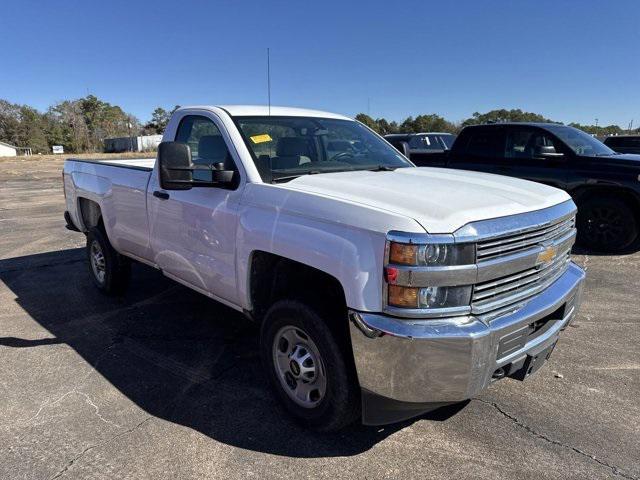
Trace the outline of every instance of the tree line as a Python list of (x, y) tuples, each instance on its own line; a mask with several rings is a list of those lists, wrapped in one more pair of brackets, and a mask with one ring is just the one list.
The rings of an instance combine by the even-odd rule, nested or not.
[(0, 141), (20, 147), (30, 147), (33, 153), (51, 153), (52, 145), (63, 145), (65, 152), (75, 153), (98, 152), (103, 151), (103, 140), (107, 138), (159, 134), (163, 132), (171, 115), (178, 107), (168, 110), (158, 107), (152, 113), (150, 122), (143, 124), (133, 115), (124, 111), (121, 107), (102, 100), (91, 94), (79, 99), (61, 101), (49, 107), (44, 113), (30, 106), (12, 103), (6, 100), (0, 99)]
[[(66, 152), (77, 153), (102, 151), (104, 138), (141, 135), (162, 134), (172, 114), (179, 106), (169, 109), (158, 107), (152, 112), (150, 121), (143, 124), (133, 115), (124, 111), (121, 107), (102, 100), (91, 94), (75, 100), (64, 100), (49, 107), (44, 113), (30, 106), (17, 104), (0, 99), (0, 141), (20, 147), (32, 148), (33, 153), (50, 153), (52, 145), (62, 145)], [(464, 126), (490, 122), (521, 121), (546, 122), (553, 121), (541, 115), (516, 109), (508, 110), (501, 109), (482, 113), (476, 112), (471, 117), (459, 122), (452, 122), (436, 114), (425, 114), (407, 118), (401, 122), (391, 121), (384, 118), (375, 119), (363, 113), (357, 114), (356, 119), (383, 135), (391, 133), (412, 133), (434, 131), (456, 133)], [(571, 123), (570, 125), (600, 136), (629, 133), (616, 125), (602, 126)], [(633, 133), (640, 133), (640, 129), (635, 129)]]
[[(389, 121), (384, 118), (374, 119), (365, 113), (359, 113), (355, 118), (377, 132), (382, 135), (397, 133), (439, 132), (458, 133), (464, 126), (487, 123), (516, 122), (540, 122), (563, 123), (558, 121), (549, 119), (539, 114), (523, 111), (519, 109), (497, 109), (484, 113), (474, 112), (471, 117), (459, 122), (452, 122), (436, 114), (429, 114), (407, 117), (403, 122)], [(640, 128), (631, 131), (622, 129), (619, 125), (602, 126), (596, 125), (585, 125), (577, 123), (569, 123), (568, 125), (598, 136), (617, 135), (631, 133), (640, 133)]]

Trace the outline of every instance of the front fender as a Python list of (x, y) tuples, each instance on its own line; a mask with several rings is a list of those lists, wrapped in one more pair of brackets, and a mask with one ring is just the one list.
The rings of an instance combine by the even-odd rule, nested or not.
[(244, 260), (239, 265), (238, 278), (241, 298), (246, 300), (246, 306), (250, 309), (249, 288), (250, 264), (252, 253), (256, 251), (265, 251), (313, 267), (334, 277), (339, 281), (343, 289), (347, 306), (366, 311), (381, 311), (382, 263), (385, 241), (384, 236), (375, 236), (365, 232), (287, 214), (281, 214), (277, 216), (266, 215), (264, 209), (252, 209), (242, 216), (239, 227), (238, 243), (239, 247), (238, 256)]
[(347, 306), (356, 310), (379, 312), (382, 308), (383, 262), (387, 230), (409, 228), (413, 230), (420, 228), (412, 219), (399, 219), (393, 214), (353, 204), (339, 202), (334, 199), (297, 192), (273, 186), (255, 185), (243, 199), (237, 235), (237, 261), (239, 297), (247, 309), (251, 308), (249, 285), (251, 255), (256, 251), (263, 251), (296, 261), (327, 273), (339, 281), (343, 289)]

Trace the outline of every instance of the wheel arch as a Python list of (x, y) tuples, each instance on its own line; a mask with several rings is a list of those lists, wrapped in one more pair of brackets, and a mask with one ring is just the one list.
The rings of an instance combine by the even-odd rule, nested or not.
[(77, 197), (79, 215), (82, 225), (82, 230), (86, 233), (90, 228), (97, 227), (104, 229), (104, 224), (101, 207), (98, 202), (84, 197)]
[(580, 204), (597, 197), (603, 197), (616, 198), (623, 201), (634, 211), (636, 219), (640, 220), (640, 195), (633, 191), (633, 190), (617, 186), (606, 186), (585, 186), (579, 187), (569, 192), (573, 199), (579, 210)]
[(341, 318), (345, 320), (344, 325), (347, 326), (347, 305), (344, 286), (334, 275), (319, 269), (283, 256), (255, 249), (251, 254), (249, 271), (248, 288), (250, 310), (252, 317), (260, 321), (270, 306), (278, 300), (287, 299), (296, 299), (307, 303), (316, 308), (332, 314), (331, 318)]

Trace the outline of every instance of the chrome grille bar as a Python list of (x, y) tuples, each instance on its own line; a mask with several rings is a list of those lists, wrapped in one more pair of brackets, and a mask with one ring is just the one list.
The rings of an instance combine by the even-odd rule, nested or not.
[(535, 228), (527, 231), (479, 242), (477, 246), (477, 258), (479, 262), (520, 251), (535, 245), (555, 240), (574, 228), (575, 222), (574, 217), (567, 219), (542, 227)]
[(472, 299), (472, 312), (480, 314), (512, 304), (534, 295), (548, 286), (565, 272), (571, 259), (567, 250), (548, 265), (544, 265), (496, 280), (477, 284), (474, 288)]

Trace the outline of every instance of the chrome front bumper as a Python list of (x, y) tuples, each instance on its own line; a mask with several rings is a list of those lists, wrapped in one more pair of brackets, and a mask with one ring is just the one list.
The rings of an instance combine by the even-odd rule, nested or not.
[(517, 311), (489, 321), (477, 316), (427, 320), (401, 319), (386, 315), (351, 311), (349, 315), (352, 345), (359, 382), (364, 392), (395, 401), (419, 404), (438, 404), (458, 402), (472, 397), (489, 385), (501, 369), (508, 374), (523, 366), (528, 355), (536, 355), (556, 343), (560, 333), (573, 319), (579, 307), (585, 272), (571, 262), (566, 272), (550, 286)]

